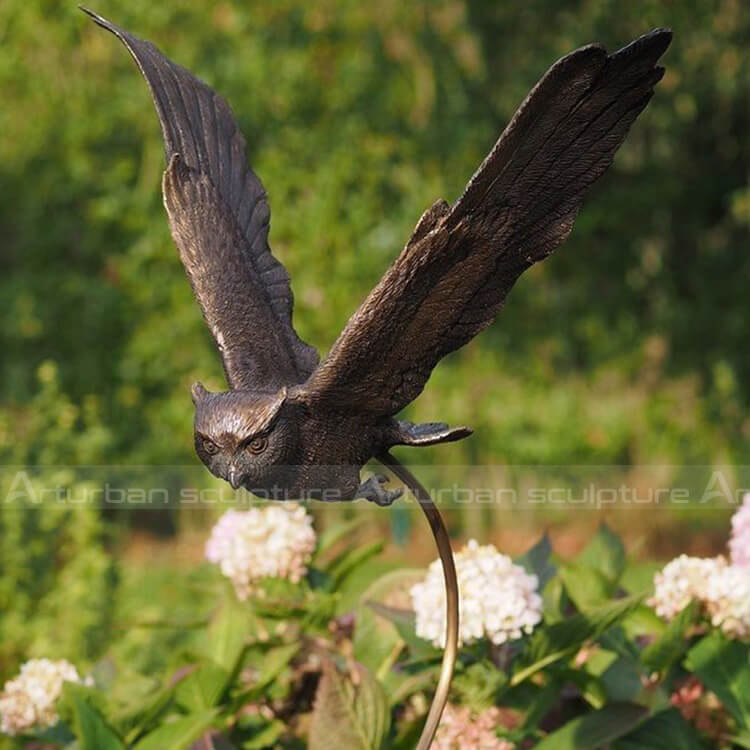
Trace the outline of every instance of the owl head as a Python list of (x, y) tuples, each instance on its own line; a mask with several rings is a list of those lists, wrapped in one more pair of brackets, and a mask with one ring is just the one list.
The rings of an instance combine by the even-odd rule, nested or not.
[(192, 396), (195, 407), (194, 436), (197, 455), (212, 474), (227, 481), (236, 489), (242, 486), (251, 491), (264, 490), (273, 482), (276, 471), (294, 463), (298, 440), (296, 421), (288, 413), (286, 388), (273, 392), (244, 391), (238, 390), (216, 393), (209, 392), (199, 382), (192, 387)]

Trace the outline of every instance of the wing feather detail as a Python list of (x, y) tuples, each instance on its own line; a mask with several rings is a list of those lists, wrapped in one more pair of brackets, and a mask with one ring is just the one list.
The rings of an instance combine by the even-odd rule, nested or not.
[(655, 64), (671, 42), (671, 31), (657, 28), (610, 56), (600, 45), (589, 45), (573, 52), (555, 63), (528, 95), (453, 207), (440, 200), (423, 215), (406, 247), (353, 316), (321, 365), (301, 388), (299, 397), (311, 401), (330, 401), (342, 408), (367, 411), (384, 416), (395, 414), (420, 394), (439, 359), (464, 345), (495, 319), (516, 279), (530, 266), (546, 257), (568, 237), (587, 189), (607, 170), (634, 120), (646, 106), (664, 70)]
[[(230, 387), (265, 389), (282, 383), (297, 384), (308, 378), (319, 362), (316, 350), (299, 339), (292, 325), (293, 299), (288, 272), (272, 254), (268, 244), (270, 212), (265, 189), (246, 161), (246, 143), (226, 101), (188, 71), (165, 57), (154, 45), (127, 32), (89, 10), (82, 8), (95, 22), (119, 38), (131, 54), (149, 86), (161, 125), (168, 168), (164, 184), (174, 186), (178, 171), (182, 196), (197, 195), (206, 218), (198, 222), (190, 206), (164, 193), (173, 234), (192, 285), (221, 354)], [(227, 272), (211, 276), (212, 288), (198, 276), (204, 267), (215, 267), (217, 258), (203, 257), (219, 250)], [(209, 225), (220, 226), (225, 238), (234, 238), (232, 246), (218, 246), (215, 238), (206, 234)], [(191, 236), (189, 249), (179, 238)], [(193, 190), (188, 189), (187, 181), (194, 181)], [(175, 175), (168, 175), (174, 165)], [(249, 313), (256, 317), (243, 319)]]

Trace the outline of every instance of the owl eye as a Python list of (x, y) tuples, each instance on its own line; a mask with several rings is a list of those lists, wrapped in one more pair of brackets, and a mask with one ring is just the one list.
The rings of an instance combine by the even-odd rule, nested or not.
[(218, 452), (219, 448), (213, 441), (206, 437), (202, 437), (202, 446), (205, 452), (209, 455), (214, 455)]
[(249, 441), (246, 446), (249, 451), (254, 454), (259, 454), (263, 452), (266, 448), (268, 444), (268, 439), (265, 437), (258, 436)]

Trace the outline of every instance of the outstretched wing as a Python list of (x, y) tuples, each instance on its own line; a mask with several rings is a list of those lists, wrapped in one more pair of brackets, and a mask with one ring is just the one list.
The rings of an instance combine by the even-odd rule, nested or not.
[(221, 355), (231, 388), (273, 388), (306, 380), (318, 364), (317, 352), (298, 338), (292, 326), (293, 298), (286, 269), (272, 255), (268, 245), (269, 207), (264, 187), (247, 164), (245, 141), (225, 100), (183, 68), (168, 60), (155, 46), (132, 35), (89, 10), (83, 9), (96, 23), (115, 34), (128, 48), (149, 85), (161, 124), (168, 166), (163, 183), (165, 204), (180, 256), (198, 301)]
[(453, 207), (440, 200), (424, 214), (403, 251), (350, 320), (324, 361), (300, 390), (299, 397), (311, 401), (330, 401), (344, 407), (384, 415), (396, 414), (422, 391), (433, 368), (443, 356), (462, 346), (494, 320), (513, 284), (524, 270), (548, 255), (568, 237), (587, 188), (606, 171), (633, 121), (645, 107), (664, 71), (654, 64), (670, 44), (671, 31), (657, 29), (610, 56), (598, 45), (584, 47), (559, 60), (531, 91)]

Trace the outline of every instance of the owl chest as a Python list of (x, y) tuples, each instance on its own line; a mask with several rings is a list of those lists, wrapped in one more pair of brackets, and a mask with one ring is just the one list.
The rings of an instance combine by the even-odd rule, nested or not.
[(365, 463), (378, 451), (382, 438), (383, 431), (363, 416), (333, 412), (329, 412), (321, 417), (310, 419), (305, 426), (304, 447), (307, 463), (322, 465), (345, 465), (360, 466)]

